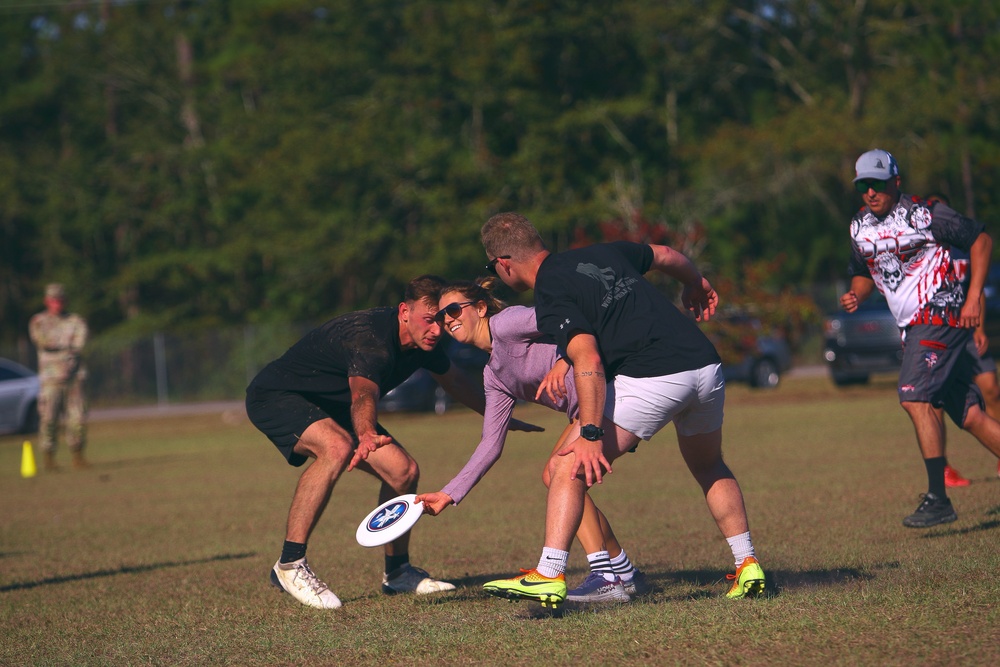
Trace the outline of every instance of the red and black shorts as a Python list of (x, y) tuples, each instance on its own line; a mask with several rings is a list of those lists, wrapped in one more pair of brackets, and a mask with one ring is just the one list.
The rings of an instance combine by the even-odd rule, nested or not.
[(914, 325), (906, 329), (902, 365), (899, 376), (898, 393), (900, 402), (926, 402), (936, 407), (943, 407), (951, 419), (961, 428), (968, 410), (974, 404), (984, 409), (983, 396), (974, 381), (977, 361), (969, 351), (968, 343), (972, 336), (972, 329), (930, 325)]

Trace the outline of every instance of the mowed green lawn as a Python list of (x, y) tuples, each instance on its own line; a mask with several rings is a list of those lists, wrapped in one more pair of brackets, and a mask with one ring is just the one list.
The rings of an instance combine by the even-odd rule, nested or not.
[[(897, 403), (891, 380), (847, 391), (836, 391), (826, 378), (789, 380), (769, 394), (731, 386), (726, 415), (726, 457), (744, 488), (757, 552), (770, 580), (768, 597), (733, 602), (724, 598), (732, 557), (677, 453), (671, 428), (624, 458), (594, 495), (630, 554), (656, 587), (653, 593), (626, 605), (573, 609), (554, 616), (532, 603), (511, 604), (482, 594), (481, 583), (534, 565), (542, 547), (544, 494), (539, 474), (564, 418), (534, 406), (519, 407), (519, 417), (547, 426), (545, 434), (512, 434), (503, 458), (461, 506), (422, 520), (413, 531), (412, 562), (459, 586), (458, 592), (427, 597), (381, 596), (382, 550), (361, 548), (353, 539), (358, 523), (377, 502), (377, 485), (362, 473), (348, 473), (340, 482), (309, 546), (309, 561), (345, 603), (343, 609), (324, 612), (307, 608), (268, 585), (268, 571), (279, 554), (288, 505), (298, 475), (239, 413), (91, 423), (91, 470), (19, 477), (22, 437), (0, 437), (0, 665), (480, 665), (732, 664), (1000, 665), (1000, 487), (994, 457), (952, 426), (950, 460), (974, 484), (950, 492), (960, 517), (954, 524), (921, 531), (903, 528), (899, 521), (917, 506), (926, 481), (910, 425)], [(480, 418), (464, 409), (443, 415), (386, 415), (384, 422), (422, 464), (422, 490), (437, 490), (459, 469), (478, 441)], [(586, 575), (586, 560), (575, 544), (567, 577), (574, 585)]]

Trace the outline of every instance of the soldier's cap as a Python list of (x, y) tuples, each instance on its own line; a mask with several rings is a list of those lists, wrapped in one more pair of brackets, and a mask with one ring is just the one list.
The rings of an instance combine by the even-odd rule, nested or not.
[(855, 168), (856, 172), (855, 182), (866, 179), (886, 181), (899, 175), (899, 170), (897, 162), (889, 152), (881, 149), (874, 149), (864, 153), (857, 159)]
[(47, 284), (45, 291), (45, 298), (65, 299), (65, 294), (64, 285), (57, 283)]

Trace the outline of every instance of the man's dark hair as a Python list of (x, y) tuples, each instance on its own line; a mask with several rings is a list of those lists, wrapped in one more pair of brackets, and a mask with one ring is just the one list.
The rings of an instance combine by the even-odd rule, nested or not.
[(442, 287), (446, 284), (446, 280), (439, 276), (431, 274), (425, 274), (410, 281), (407, 286), (404, 293), (404, 300), (408, 303), (414, 303), (420, 301), (427, 301), (436, 304), (439, 299)]

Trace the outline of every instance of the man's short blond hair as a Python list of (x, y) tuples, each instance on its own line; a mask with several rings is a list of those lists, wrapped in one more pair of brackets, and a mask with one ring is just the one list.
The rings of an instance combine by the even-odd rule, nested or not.
[(488, 256), (492, 258), (508, 256), (518, 260), (524, 259), (546, 249), (538, 231), (525, 216), (512, 212), (507, 212), (492, 216), (483, 226), (481, 232), (482, 243)]

